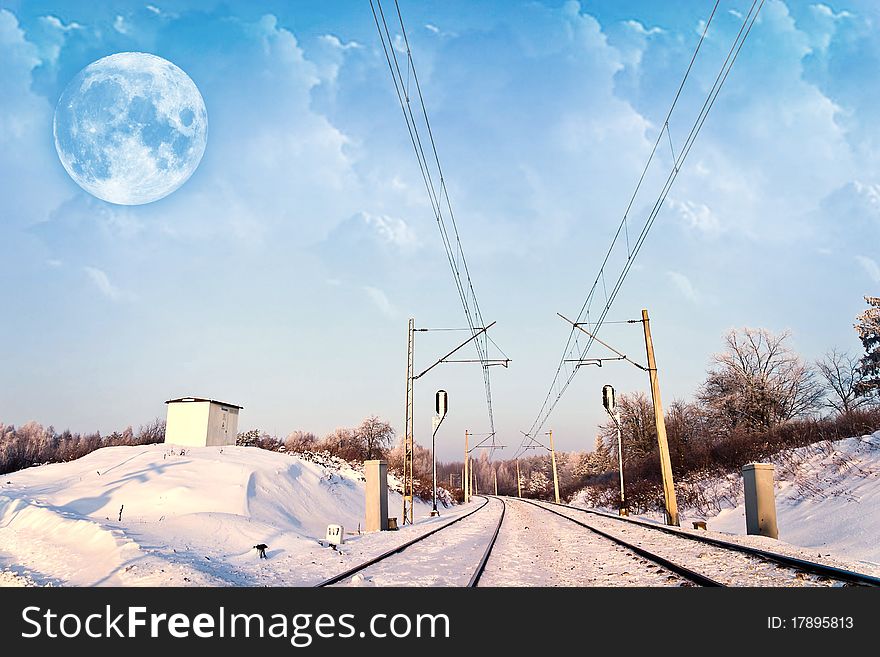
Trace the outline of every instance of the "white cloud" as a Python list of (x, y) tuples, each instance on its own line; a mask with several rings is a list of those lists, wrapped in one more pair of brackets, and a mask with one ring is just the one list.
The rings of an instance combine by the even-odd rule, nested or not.
[(853, 14), (843, 10), (836, 14), (829, 6), (822, 4), (815, 4), (810, 6), (810, 11), (812, 20), (812, 24), (807, 28), (807, 33), (810, 37), (812, 46), (822, 52), (827, 51), (834, 36), (838, 29), (838, 23), (845, 19), (852, 18)]
[(841, 10), (839, 13), (835, 13), (829, 6), (820, 3), (810, 6), (811, 11), (818, 15), (830, 18), (834, 20), (839, 20), (843, 18), (849, 18), (854, 15), (845, 10)]
[(872, 258), (865, 256), (858, 255), (854, 257), (858, 263), (869, 277), (874, 283), (880, 283), (880, 265)]
[(844, 218), (848, 226), (864, 228), (880, 226), (880, 185), (867, 184), (854, 180), (843, 185), (829, 194), (820, 204), (820, 210), (826, 221), (837, 221)]
[(853, 187), (856, 192), (863, 200), (869, 210), (876, 218), (880, 219), (880, 185), (872, 184), (866, 184), (857, 180), (853, 182)]
[(54, 268), (58, 268), (62, 266), (63, 262), (61, 260), (57, 259), (48, 259), (47, 261), (46, 259), (46, 264), (50, 267)]
[(53, 15), (39, 17), (39, 20), (56, 29), (63, 32), (67, 32), (73, 30), (82, 29), (82, 25), (74, 21), (66, 25), (57, 17)]
[(364, 286), (363, 289), (372, 303), (379, 309), (381, 313), (387, 317), (392, 318), (396, 317), (397, 313), (384, 291), (378, 288), (370, 286)]
[(374, 215), (364, 212), (360, 214), (364, 223), (372, 229), (382, 242), (403, 249), (413, 248), (419, 246), (419, 241), (415, 233), (405, 220), (384, 215)]
[(63, 47), (67, 39), (72, 33), (84, 29), (82, 25), (74, 21), (66, 24), (58, 17), (50, 14), (38, 17), (36, 25), (29, 31), (28, 38), (39, 49), (39, 55), (44, 64), (49, 64), (53, 66), (57, 63)]
[(647, 36), (664, 33), (663, 29), (659, 27), (646, 28), (642, 23), (636, 20), (628, 20), (624, 21), (624, 25), (630, 29), (643, 36)]
[(124, 35), (129, 35), (130, 29), (123, 16), (117, 15), (114, 20), (113, 27), (116, 31)]
[(339, 38), (331, 34), (326, 34), (319, 37), (322, 41), (337, 49), (342, 50), (359, 49), (363, 47), (359, 42), (353, 40), (346, 43), (342, 42)]
[(107, 275), (103, 270), (94, 267), (86, 266), (83, 269), (92, 282), (105, 297), (114, 301), (118, 301), (121, 297), (121, 292), (119, 288), (112, 284)]
[(161, 10), (157, 7), (153, 5), (149, 4), (144, 7), (149, 11), (157, 15), (161, 15)]
[(53, 148), (45, 148), (47, 126), (51, 136), (52, 108), (47, 100), (33, 91), (32, 71), (46, 61), (48, 54), (26, 39), (15, 15), (8, 10), (0, 9), (0, 60), (2, 67), (0, 74), (0, 177), (3, 189), (3, 222), (30, 225), (45, 220), (51, 210), (70, 192), (69, 179), (59, 164)]
[(424, 24), (425, 29), (433, 34), (441, 37), (454, 38), (458, 36), (458, 33), (443, 30), (436, 25), (431, 23)]
[(721, 223), (719, 219), (706, 204), (689, 201), (680, 201), (670, 198), (669, 203), (670, 207), (675, 210), (680, 218), (687, 227), (698, 231), (706, 235), (716, 235), (722, 231)]
[(697, 302), (700, 300), (700, 296), (687, 276), (679, 272), (671, 271), (666, 271), (667, 275), (671, 280), (681, 294), (687, 299), (692, 302)]
[(407, 49), (406, 42), (400, 34), (395, 34), (392, 40), (392, 47), (399, 53), (406, 55), (407, 53)]

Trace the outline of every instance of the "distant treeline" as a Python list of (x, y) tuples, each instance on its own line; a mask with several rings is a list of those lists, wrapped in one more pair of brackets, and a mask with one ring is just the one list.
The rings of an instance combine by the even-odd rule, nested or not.
[[(684, 480), (737, 472), (747, 463), (767, 460), (781, 450), (868, 434), (880, 429), (880, 407), (858, 409), (848, 414), (817, 418), (796, 419), (763, 431), (741, 428), (722, 435), (689, 435), (667, 413), (667, 430), (674, 475), (678, 485)], [(600, 437), (598, 447), (593, 452), (557, 452), (557, 466), (561, 497), (566, 501), (582, 490), (592, 505), (615, 509), (619, 504), (619, 488), (616, 431), (612, 442)], [(648, 450), (638, 444), (632, 433), (623, 433), (625, 481), (628, 506), (634, 513), (662, 509), (663, 493), (655, 431), (649, 430), (655, 441)], [(552, 467), (549, 453), (542, 450), (530, 450), (529, 455), (519, 459), (523, 497), (553, 499)], [(490, 460), (485, 452), (470, 461), (477, 479), (478, 492), (493, 493), (496, 475), (500, 495), (517, 495), (515, 460)], [(438, 464), (438, 478), (448, 487), (451, 480), (454, 494), (460, 497), (462, 461)], [(698, 502), (689, 498), (698, 489), (677, 485), (679, 505), (692, 508)]]
[(44, 427), (36, 422), (29, 422), (18, 427), (0, 423), (0, 475), (40, 464), (71, 461), (103, 447), (123, 445), (142, 445), (163, 442), (165, 432), (165, 422), (158, 418), (152, 422), (140, 427), (136, 432), (130, 426), (120, 432), (116, 432), (103, 436), (98, 432), (86, 434), (72, 433), (69, 429), (59, 433), (52, 426)]

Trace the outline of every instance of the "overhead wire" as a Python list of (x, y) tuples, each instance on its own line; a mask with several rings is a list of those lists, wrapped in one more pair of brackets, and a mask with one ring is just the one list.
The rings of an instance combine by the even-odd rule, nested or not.
[[(665, 131), (673, 153), (669, 122), (707, 33), (720, 1), (716, 0), (708, 19), (646, 163), (589, 293), (577, 316), (576, 323), (592, 324), (594, 334), (603, 326), (607, 315), (649, 233), (664, 202), (688, 155), (756, 20), (765, 0), (754, 0), (706, 97), (677, 158), (673, 157), (672, 165), (665, 182), (635, 241), (634, 247), (630, 244), (627, 220)], [(585, 358), (595, 340), (592, 336), (582, 348), (578, 342), (576, 326), (572, 326), (559, 364), (550, 387), (538, 414), (524, 438), (514, 458), (518, 457), (544, 425), (569, 386), (578, 370), (575, 366), (566, 372), (566, 364), (573, 355), (571, 349), (574, 340), (578, 362)], [(605, 269), (622, 231), (625, 235), (627, 252), (626, 260), (609, 296), (605, 282)], [(590, 321), (590, 313), (598, 285), (601, 280), (606, 301), (596, 321)]]
[[(381, 0), (370, 0), (370, 5), (407, 128), (436, 221), (469, 329), (474, 339), (474, 343), (482, 369), (490, 433), (494, 447), (495, 426), (489, 366), (489, 342), (495, 343), (485, 334), (477, 335), (485, 325), (463, 248), (427, 110), (398, 0), (394, 2), (406, 54), (406, 80), (403, 75)], [(410, 79), (414, 86), (427, 136), (427, 143), (433, 156), (433, 165), (429, 160), (417, 120), (412, 108), (412, 98), (410, 94)], [(451, 225), (451, 234), (446, 222), (446, 215)]]

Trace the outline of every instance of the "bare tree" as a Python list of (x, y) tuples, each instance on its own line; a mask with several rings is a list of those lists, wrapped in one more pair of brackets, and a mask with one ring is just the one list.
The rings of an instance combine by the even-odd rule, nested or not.
[(394, 437), (394, 431), (391, 424), (374, 415), (365, 419), (360, 426), (355, 429), (354, 432), (361, 445), (365, 459), (372, 459), (380, 451), (390, 445)]
[[(628, 463), (640, 459), (657, 448), (656, 428), (654, 420), (652, 401), (642, 392), (635, 393), (623, 393), (617, 396), (616, 408), (620, 418), (624, 457), (624, 462)], [(610, 419), (599, 427), (600, 433), (616, 463), (617, 447), (616, 425)]]
[(709, 372), (707, 379), (698, 392), (698, 398), (716, 418), (729, 428), (741, 426), (764, 429), (813, 412), (820, 406), (823, 392), (814, 370), (785, 344), (791, 333), (786, 331), (776, 335), (765, 329), (745, 328), (739, 331), (731, 330), (725, 337), (725, 350), (713, 357), (715, 368)]
[(318, 451), (326, 451), (331, 455), (346, 459), (356, 459), (359, 455), (355, 447), (355, 430), (348, 428), (340, 427), (327, 434), (317, 445)]
[(285, 450), (290, 453), (301, 453), (314, 450), (317, 442), (317, 438), (314, 433), (297, 430), (290, 433), (287, 437), (284, 443)]
[(867, 396), (860, 394), (861, 383), (864, 378), (860, 366), (859, 359), (836, 349), (831, 349), (821, 360), (817, 361), (816, 366), (818, 371), (827, 384), (825, 401), (826, 405), (840, 413), (845, 415), (858, 408), (867, 404), (870, 400)]

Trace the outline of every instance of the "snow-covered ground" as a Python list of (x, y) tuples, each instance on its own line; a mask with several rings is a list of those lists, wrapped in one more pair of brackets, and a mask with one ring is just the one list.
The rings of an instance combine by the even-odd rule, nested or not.
[[(835, 555), (880, 566), (880, 430), (870, 436), (823, 443), (781, 453), (771, 460), (775, 463), (777, 520), (780, 540), (799, 546), (813, 548), (819, 553)], [(714, 530), (738, 534), (745, 534), (745, 515), (741, 476), (710, 482), (712, 486), (727, 485), (731, 491), (728, 504), (718, 513), (707, 518), (709, 526)]]
[[(364, 486), (362, 474), (343, 463), (315, 463), (296, 456), (245, 447), (176, 448), (160, 445), (104, 448), (72, 462), (35, 467), (0, 477), (0, 585), (308, 585), (325, 578), (405, 540), (460, 511), (444, 511), (441, 519), (426, 520), (431, 505), (416, 501), (416, 524), (397, 532), (356, 535), (364, 520)], [(319, 543), (329, 523), (341, 523), (349, 535), (338, 552)], [(389, 493), (389, 516), (399, 515), (402, 502), (399, 493)], [(259, 560), (253, 545), (266, 542), (268, 560)]]
[(680, 586), (688, 584), (685, 580), (655, 565), (608, 540), (524, 501), (506, 498), (507, 508), (504, 521), (480, 582), (479, 586)]
[[(67, 585), (247, 586), (312, 585), (374, 557), (477, 508), (484, 499), (442, 510), (440, 518), (429, 518), (430, 505), (416, 501), (416, 523), (397, 532), (357, 533), (363, 523), (364, 475), (343, 462), (239, 447), (185, 449), (162, 445), (105, 448), (75, 461), (32, 468), (0, 477), (0, 586)], [(880, 576), (880, 432), (871, 435), (789, 451), (775, 457), (780, 541), (745, 534), (740, 476), (680, 482), (679, 486), (698, 487), (705, 505), (702, 510), (682, 509), (682, 532), (692, 533), (691, 520), (708, 520), (709, 535)], [(480, 585), (485, 586), (682, 585), (681, 580), (564, 519), (522, 502), (508, 500), (508, 511)], [(405, 559), (360, 573), (342, 585), (456, 585), (465, 584), (482, 554), (500, 515), (500, 502), (494, 500), (482, 510), (407, 550)], [(766, 564), (736, 561), (698, 544), (681, 547), (681, 538), (619, 526), (619, 520), (591, 519), (612, 533), (620, 531), (648, 548), (733, 585), (774, 583)], [(328, 523), (341, 523), (347, 531), (346, 543), (335, 550), (320, 543)], [(399, 515), (402, 503), (399, 493), (389, 494), (389, 516)], [(266, 542), (268, 559), (260, 560), (252, 546)]]
[[(781, 452), (774, 457), (777, 517), (779, 541), (761, 537), (727, 538), (748, 542), (764, 549), (780, 551), (804, 558), (827, 561), (826, 557), (843, 559), (862, 572), (877, 573), (880, 568), (880, 430), (871, 435), (830, 442), (821, 442), (807, 447)], [(703, 509), (680, 508), (682, 528), (690, 528), (694, 520), (706, 520), (709, 530), (739, 535), (745, 535), (745, 516), (742, 479), (737, 473), (726, 476), (679, 483), (684, 486), (697, 487), (701, 498), (705, 500)], [(583, 499), (576, 498), (573, 504), (584, 507)], [(657, 521), (657, 516), (644, 516)]]
[(366, 569), (338, 585), (343, 586), (467, 586), (473, 576), (494, 532), (502, 512), (502, 502), (497, 499), (487, 499), (483, 507), (483, 498), (477, 496), (469, 507), (477, 506), (474, 512), (401, 552)]

